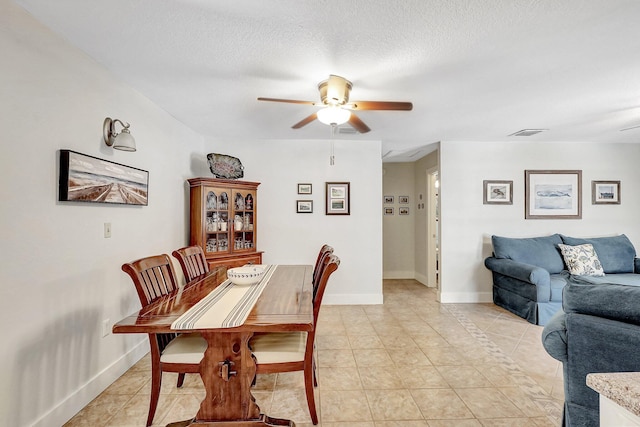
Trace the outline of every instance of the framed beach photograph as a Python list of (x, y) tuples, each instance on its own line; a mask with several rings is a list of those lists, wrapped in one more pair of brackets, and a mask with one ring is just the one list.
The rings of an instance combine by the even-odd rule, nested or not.
[(399, 207), (399, 215), (409, 215), (409, 207)]
[(297, 185), (297, 193), (300, 194), (312, 194), (312, 184), (310, 183), (300, 183), (298, 184)]
[(398, 199), (400, 204), (409, 204), (409, 196), (399, 196)]
[(297, 209), (297, 213), (313, 213), (313, 201), (311, 200), (298, 200), (296, 201)]
[(384, 204), (393, 204), (394, 202), (394, 196), (384, 196), (383, 198)]
[(620, 195), (620, 181), (592, 181), (592, 204), (621, 204)]
[(326, 182), (326, 215), (350, 215), (350, 182)]
[(392, 207), (384, 207), (384, 215), (394, 215), (394, 208)]
[(513, 181), (499, 180), (483, 180), (483, 204), (496, 204), (509, 205), (513, 204)]
[(581, 201), (582, 187), (582, 170), (525, 170), (525, 219), (581, 219), (582, 209)]
[(69, 150), (60, 150), (59, 201), (87, 202), (117, 204), (139, 205), (148, 206), (149, 172), (144, 170), (101, 159)]

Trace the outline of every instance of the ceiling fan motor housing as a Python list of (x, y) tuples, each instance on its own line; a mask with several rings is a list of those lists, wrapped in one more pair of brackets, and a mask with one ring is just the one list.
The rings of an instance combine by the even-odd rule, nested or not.
[(352, 83), (344, 78), (336, 75), (330, 75), (329, 79), (323, 81), (318, 84), (318, 88), (320, 93), (322, 103), (325, 105), (333, 105), (338, 106), (345, 105), (349, 100), (350, 91), (352, 88)]

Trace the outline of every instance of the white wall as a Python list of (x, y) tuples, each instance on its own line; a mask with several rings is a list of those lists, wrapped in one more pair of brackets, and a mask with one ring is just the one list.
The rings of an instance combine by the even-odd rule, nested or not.
[[(0, 1), (0, 76), (0, 122), (3, 134), (0, 167), (3, 180), (0, 196), (2, 266), (0, 270), (0, 317), (3, 327), (3, 343), (0, 350), (0, 426), (53, 426), (62, 424), (116, 378), (148, 349), (147, 338), (139, 335), (102, 337), (102, 319), (109, 319), (112, 323), (137, 310), (139, 305), (132, 282), (119, 268), (123, 263), (147, 255), (168, 252), (187, 242), (186, 190), (184, 179), (203, 173), (193, 153), (202, 153), (203, 140), (138, 93), (115, 79), (101, 66), (32, 19), (25, 11), (5, 0)], [(149, 207), (57, 202), (58, 149), (70, 149), (150, 171)], [(102, 143), (102, 122), (107, 115), (129, 121), (138, 146), (137, 153), (116, 152)], [(103, 222), (112, 222), (111, 239), (103, 238)]]
[[(527, 237), (560, 233), (578, 237), (611, 235), (625, 233), (640, 250), (640, 229), (637, 218), (640, 207), (640, 193), (636, 191), (640, 178), (640, 144), (618, 144), (568, 143), (543, 144), (517, 141), (517, 143), (445, 142), (441, 144), (441, 260), (441, 302), (458, 302), (491, 301), (492, 284), (490, 272), (484, 267), (483, 261), (492, 251), (490, 238), (492, 234), (513, 237)], [(524, 172), (528, 170), (565, 169), (582, 171), (582, 220), (524, 220)], [(482, 183), (486, 179), (514, 181), (513, 205), (483, 205)], [(621, 180), (621, 205), (591, 205), (591, 180)]]
[[(382, 304), (382, 219), (381, 208), (382, 178), (381, 145), (379, 141), (335, 141), (335, 165), (329, 165), (330, 142), (305, 140), (291, 141), (235, 141), (231, 144), (210, 139), (206, 143), (206, 151), (231, 155), (240, 158), (244, 167), (244, 180), (262, 182), (258, 189), (258, 249), (264, 251), (263, 263), (314, 263), (319, 249), (325, 242), (333, 246), (341, 261), (339, 269), (330, 280), (323, 302), (329, 304)], [(351, 198), (351, 216), (325, 216), (325, 182), (350, 182)], [(298, 200), (313, 200), (313, 214), (296, 214), (296, 201)], [(312, 195), (297, 195), (297, 183), (312, 183)]]
[[(390, 204), (380, 204), (384, 208), (394, 208), (393, 215), (383, 215), (383, 272), (385, 279), (403, 279), (415, 277), (415, 254), (416, 237), (414, 220), (417, 214), (415, 207), (416, 195), (414, 189), (415, 183), (413, 162), (408, 163), (386, 163), (382, 166), (384, 170), (383, 181), (383, 195), (389, 195), (394, 197), (394, 202)], [(399, 198), (401, 196), (409, 196), (410, 204), (399, 204)], [(399, 207), (409, 207), (409, 215), (399, 215)]]

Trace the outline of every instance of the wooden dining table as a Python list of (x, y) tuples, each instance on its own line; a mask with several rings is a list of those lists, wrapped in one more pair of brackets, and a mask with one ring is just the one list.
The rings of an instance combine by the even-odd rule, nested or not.
[(245, 322), (240, 326), (229, 328), (177, 330), (170, 328), (173, 322), (226, 280), (226, 267), (218, 267), (188, 283), (177, 291), (158, 300), (113, 325), (113, 333), (144, 333), (199, 332), (209, 343), (200, 366), (200, 373), (207, 393), (194, 419), (172, 423), (166, 427), (201, 426), (232, 427), (295, 426), (294, 421), (269, 417), (261, 412), (250, 390), (256, 375), (256, 364), (248, 342), (255, 332), (271, 332), (310, 331), (313, 327), (313, 298), (312, 275), (313, 265), (278, 265)]

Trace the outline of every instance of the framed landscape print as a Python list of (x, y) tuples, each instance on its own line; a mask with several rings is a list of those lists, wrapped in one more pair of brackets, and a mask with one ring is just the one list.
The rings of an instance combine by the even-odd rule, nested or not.
[(388, 196), (384, 196), (384, 204), (393, 204), (394, 202), (394, 196), (390, 195), (386, 195)]
[(592, 204), (620, 204), (620, 181), (592, 181)]
[(300, 194), (312, 194), (312, 184), (310, 183), (299, 183), (297, 186), (297, 193)]
[(394, 215), (394, 208), (392, 207), (384, 207), (384, 215)]
[(144, 170), (101, 159), (69, 150), (60, 150), (59, 201), (69, 201), (120, 204), (139, 205), (148, 206), (148, 194), (149, 172)]
[(350, 182), (326, 182), (326, 215), (350, 215)]
[(582, 189), (581, 182), (582, 170), (525, 170), (525, 219), (581, 219), (581, 199)]
[(399, 207), (399, 215), (409, 215), (409, 207)]
[(297, 213), (313, 213), (313, 201), (311, 200), (297, 200)]
[(509, 205), (513, 204), (513, 181), (495, 180), (483, 180), (483, 204), (498, 204)]
[(408, 204), (409, 202), (409, 196), (399, 196), (398, 199), (400, 204)]

